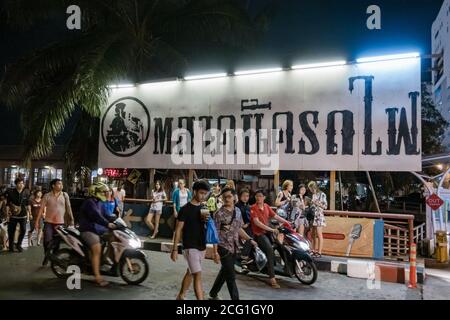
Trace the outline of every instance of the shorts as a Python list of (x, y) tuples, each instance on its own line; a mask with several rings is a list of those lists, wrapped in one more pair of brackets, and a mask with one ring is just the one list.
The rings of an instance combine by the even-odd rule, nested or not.
[(307, 221), (306, 217), (302, 216), (298, 216), (294, 223), (295, 228), (298, 228), (303, 225), (304, 226), (306, 227), (304, 228), (308, 228), (309, 224), (308, 219)]
[(191, 274), (194, 274), (202, 271), (201, 265), (202, 261), (205, 257), (206, 250), (201, 251), (197, 249), (185, 249), (183, 253), (188, 265), (188, 268)]
[(98, 244), (102, 241), (100, 241), (100, 236), (92, 232), (87, 231), (85, 232), (81, 232), (81, 238), (85, 244), (89, 247), (91, 247), (96, 244)]
[(150, 208), (150, 212), (149, 213), (161, 215), (162, 214), (162, 210), (160, 210), (156, 208)]

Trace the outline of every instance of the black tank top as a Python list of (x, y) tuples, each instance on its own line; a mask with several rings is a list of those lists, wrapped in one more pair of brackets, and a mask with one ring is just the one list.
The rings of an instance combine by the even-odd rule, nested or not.
[(284, 201), (288, 199), (288, 196), (287, 198), (285, 194), (282, 190), (282, 199), (281, 197), (280, 201)]

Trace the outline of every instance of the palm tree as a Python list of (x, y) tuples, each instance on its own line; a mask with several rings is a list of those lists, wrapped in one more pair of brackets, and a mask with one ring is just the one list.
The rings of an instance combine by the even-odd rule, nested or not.
[[(45, 156), (52, 150), (55, 137), (62, 132), (68, 120), (78, 107), (86, 116), (98, 117), (107, 100), (109, 92), (108, 85), (122, 81), (137, 83), (153, 78), (181, 75), (187, 68), (191, 57), (198, 55), (206, 45), (221, 45), (227, 48), (249, 49), (254, 44), (267, 20), (267, 13), (270, 7), (253, 17), (236, 0), (77, 0), (82, 13), (82, 31), (72, 31), (62, 40), (30, 53), (8, 66), (0, 84), (0, 97), (6, 106), (20, 112), (26, 153), (24, 157), (27, 161)], [(5, 0), (5, 12), (8, 25), (33, 26), (39, 22), (61, 16), (73, 1), (65, 0)], [(81, 129), (73, 135), (80, 137), (81, 131), (96, 133), (83, 124), (74, 127)]]

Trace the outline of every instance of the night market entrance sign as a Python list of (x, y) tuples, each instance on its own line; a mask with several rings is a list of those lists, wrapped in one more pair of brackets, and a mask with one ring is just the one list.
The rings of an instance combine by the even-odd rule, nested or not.
[(119, 168), (178, 168), (201, 169), (253, 169), (367, 171), (421, 171), (421, 159), (420, 58), (366, 63), (195, 80), (152, 83), (125, 88), (114, 89), (102, 114), (99, 147), (99, 166)]

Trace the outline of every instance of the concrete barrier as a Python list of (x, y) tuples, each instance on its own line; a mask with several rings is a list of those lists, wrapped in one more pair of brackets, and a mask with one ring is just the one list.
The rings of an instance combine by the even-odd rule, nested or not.
[[(327, 256), (323, 256), (314, 260), (319, 271), (323, 271), (337, 273), (355, 278), (364, 279), (374, 279), (387, 282), (407, 284), (409, 281), (409, 264), (402, 262), (396, 262), (361, 259)], [(166, 241), (161, 242), (151, 241), (144, 241), (144, 250), (157, 251), (170, 253), (172, 250), (172, 242)], [(425, 280), (425, 269), (423, 261), (417, 261), (417, 282), (422, 285)], [(207, 259), (213, 259), (213, 246), (208, 243), (205, 255)], [(179, 253), (182, 254), (182, 248), (179, 244)]]

